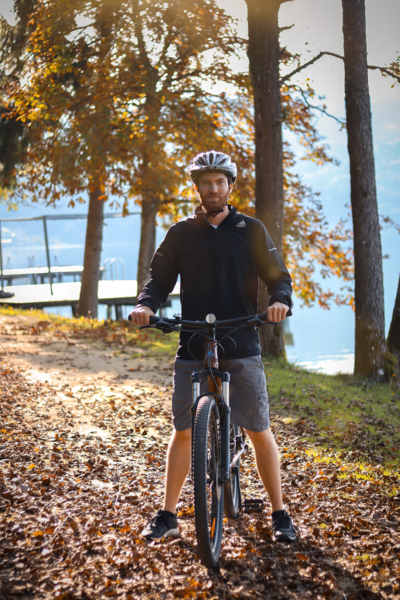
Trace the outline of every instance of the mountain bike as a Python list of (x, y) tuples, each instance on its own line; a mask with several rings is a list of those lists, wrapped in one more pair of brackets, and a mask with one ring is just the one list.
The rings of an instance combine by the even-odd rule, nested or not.
[[(230, 420), (229, 386), (230, 374), (219, 370), (218, 347), (222, 348), (221, 342), (236, 330), (248, 327), (259, 327), (266, 324), (277, 325), (268, 321), (267, 313), (234, 319), (217, 321), (215, 315), (209, 313), (203, 321), (187, 321), (176, 315), (172, 319), (154, 316), (150, 317), (150, 324), (140, 328), (156, 328), (166, 333), (182, 330), (192, 335), (188, 343), (189, 354), (190, 341), (196, 334), (205, 338), (205, 350), (204, 367), (202, 371), (192, 373), (192, 476), (194, 487), (194, 502), (195, 524), (199, 557), (204, 566), (210, 569), (217, 567), (221, 550), (224, 510), (227, 517), (236, 519), (242, 506), (240, 486), (240, 458), (247, 449), (244, 430), (232, 424)], [(201, 384), (207, 380), (208, 391), (201, 394)], [(217, 329), (222, 330), (222, 336), (217, 342), (216, 335)]]

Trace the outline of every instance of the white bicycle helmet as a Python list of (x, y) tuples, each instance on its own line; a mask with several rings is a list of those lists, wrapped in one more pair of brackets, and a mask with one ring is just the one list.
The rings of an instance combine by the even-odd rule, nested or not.
[(202, 173), (209, 172), (223, 173), (234, 183), (237, 176), (237, 169), (236, 164), (232, 162), (229, 156), (221, 152), (212, 150), (197, 155), (189, 166), (189, 173), (191, 178), (194, 183), (197, 183), (198, 178)]

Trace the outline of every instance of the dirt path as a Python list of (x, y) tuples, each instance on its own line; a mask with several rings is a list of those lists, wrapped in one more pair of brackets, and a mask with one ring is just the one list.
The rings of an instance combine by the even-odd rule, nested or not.
[[(299, 527), (302, 539), (293, 547), (277, 547), (272, 543), (267, 507), (262, 515), (242, 515), (239, 520), (225, 522), (220, 573), (208, 573), (197, 561), (190, 480), (179, 504), (181, 538), (161, 543), (144, 543), (139, 531), (161, 502), (164, 478), (165, 454), (171, 430), (170, 408), (171, 356), (153, 354), (149, 347), (124, 343), (123, 332), (112, 331), (105, 342), (102, 338), (59, 327), (35, 316), (0, 316), (1, 367), (0, 484), (0, 598), (94, 599), (111, 597), (127, 599), (152, 598), (322, 598), (359, 599), (398, 598), (400, 573), (399, 498), (388, 496), (398, 480), (379, 467), (365, 469), (315, 449), (312, 454), (301, 444), (301, 428), (285, 424), (279, 414), (273, 415), (273, 426), (281, 447), (285, 500)], [(250, 452), (242, 464), (244, 496), (265, 497)]]

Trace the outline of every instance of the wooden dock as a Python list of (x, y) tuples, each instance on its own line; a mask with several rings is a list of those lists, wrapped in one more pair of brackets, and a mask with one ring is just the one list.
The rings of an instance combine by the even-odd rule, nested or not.
[[(49, 284), (24, 285), (6, 286), (4, 291), (16, 294), (13, 298), (0, 299), (0, 306), (3, 305), (27, 309), (42, 309), (52, 307), (70, 306), (72, 310), (72, 314), (76, 314), (76, 308), (78, 304), (81, 282), (69, 282), (67, 283), (53, 283), (52, 287), (53, 291), (52, 296)], [(122, 280), (106, 281), (100, 280), (98, 290), (99, 304), (107, 305), (109, 314), (113, 306), (115, 307), (116, 317), (118, 319), (122, 318), (122, 306), (132, 306), (136, 304), (137, 290), (137, 281), (133, 280)], [(180, 296), (180, 283), (178, 282), (169, 297), (168, 302), (173, 299), (178, 299)]]
[[(8, 286), (12, 286), (13, 280), (16, 279), (30, 279), (32, 284), (37, 284), (39, 280), (41, 284), (45, 284), (46, 278), (48, 281), (51, 275), (52, 280), (56, 280), (61, 284), (63, 276), (72, 276), (74, 279), (74, 283), (76, 277), (82, 277), (83, 266), (54, 266), (50, 267), (50, 275), (48, 267), (37, 267), (35, 267), (16, 269), (4, 269), (2, 272), (3, 279), (7, 282)], [(102, 277), (105, 271), (105, 266), (100, 266), (100, 276)]]

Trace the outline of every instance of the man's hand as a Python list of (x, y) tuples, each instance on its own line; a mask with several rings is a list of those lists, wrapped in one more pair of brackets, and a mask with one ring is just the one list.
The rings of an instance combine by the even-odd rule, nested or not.
[(138, 325), (149, 325), (149, 320), (151, 316), (155, 316), (154, 312), (150, 308), (146, 306), (138, 305), (131, 313), (132, 322)]
[(267, 312), (268, 320), (274, 322), (279, 322), (285, 319), (287, 313), (289, 309), (287, 305), (279, 302), (275, 302), (275, 303), (268, 307)]

